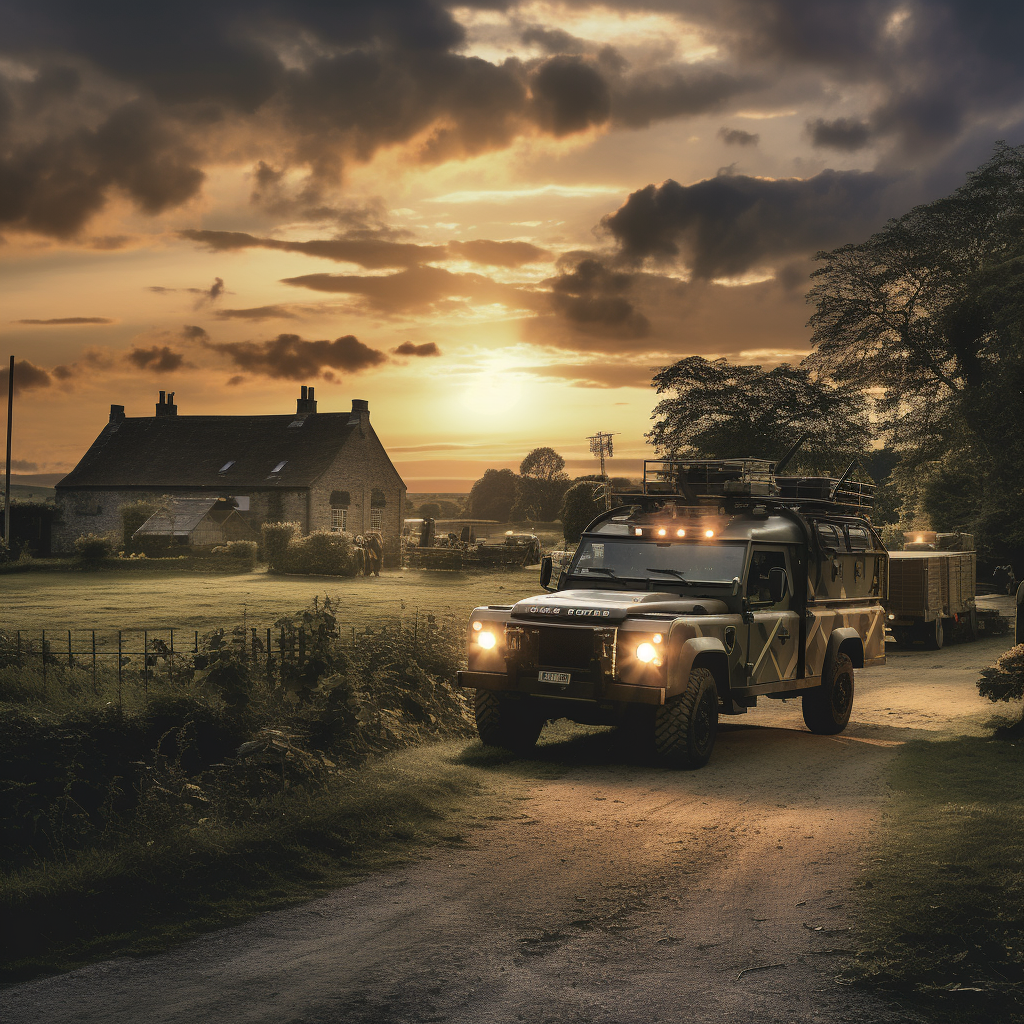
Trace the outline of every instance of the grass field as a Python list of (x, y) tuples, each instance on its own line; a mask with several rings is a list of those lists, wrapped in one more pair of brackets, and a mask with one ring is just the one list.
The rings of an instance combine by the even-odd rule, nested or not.
[(222, 573), (110, 572), (57, 571), (4, 576), (0, 590), (0, 621), (6, 630), (57, 630), (182, 629), (203, 631), (242, 624), (270, 627), (281, 615), (306, 608), (315, 596), (336, 598), (342, 623), (360, 628), (415, 613), (453, 616), (465, 620), (476, 605), (507, 604), (540, 591), (536, 567), (498, 572), (443, 572), (415, 569), (387, 571), (380, 577), (349, 578), (272, 575), (262, 571), (232, 575)]

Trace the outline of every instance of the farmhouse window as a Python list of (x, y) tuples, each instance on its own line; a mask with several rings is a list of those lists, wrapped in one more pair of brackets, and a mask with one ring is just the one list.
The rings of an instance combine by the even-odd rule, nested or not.
[(347, 528), (347, 521), (348, 509), (344, 508), (332, 508), (331, 513), (331, 532), (344, 532)]
[(382, 532), (383, 510), (379, 508), (371, 508), (370, 521), (370, 527), (371, 531), (375, 531)]

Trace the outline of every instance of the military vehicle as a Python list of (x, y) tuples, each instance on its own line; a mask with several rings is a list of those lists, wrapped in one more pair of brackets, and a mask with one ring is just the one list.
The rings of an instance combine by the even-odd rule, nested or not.
[(870, 508), (872, 486), (840, 479), (780, 477), (772, 461), (746, 459), (706, 461), (647, 460), (642, 492), (590, 522), (570, 563), (551, 587), (551, 559), (542, 561), (541, 584), (546, 593), (511, 604), (475, 608), (468, 629), (468, 669), (458, 674), (459, 686), (475, 689), (476, 723), (483, 743), (526, 752), (535, 744), (546, 721), (562, 718), (588, 724), (625, 725), (664, 765), (700, 767), (710, 759), (720, 715), (741, 715), (756, 707), (758, 699), (801, 698), (804, 722), (814, 733), (835, 734), (847, 727), (854, 699), (854, 668), (883, 665), (888, 553), (864, 513)]

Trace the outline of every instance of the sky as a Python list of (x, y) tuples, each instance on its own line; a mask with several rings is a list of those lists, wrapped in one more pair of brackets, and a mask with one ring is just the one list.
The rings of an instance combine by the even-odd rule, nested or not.
[(980, 0), (659, 0), (615, 4), (535, 2), (192, 0), (140, 4), (126, 0), (0, 0), (0, 355), (17, 357), (13, 473), (61, 473), (74, 467), (118, 403), (128, 416), (153, 415), (158, 390), (174, 391), (179, 415), (289, 414), (303, 384), (315, 386), (320, 411), (349, 410), (353, 398), (368, 400), (372, 422), (411, 491), (465, 491), (488, 468), (515, 467), (534, 446), (553, 446), (573, 476), (596, 470), (585, 439), (599, 430), (616, 434), (612, 474), (637, 475), (657, 397), (649, 384), (655, 370), (690, 355), (772, 365), (799, 361), (809, 350), (807, 293), (816, 252), (865, 239), (889, 218), (949, 192), (992, 153), (995, 141), (1024, 142), (1024, 4)]

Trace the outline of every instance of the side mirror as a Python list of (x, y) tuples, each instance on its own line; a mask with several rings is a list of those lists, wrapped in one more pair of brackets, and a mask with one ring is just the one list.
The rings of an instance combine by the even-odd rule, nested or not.
[(545, 556), (541, 559), (540, 566), (540, 586), (546, 590), (550, 590), (549, 585), (553, 569), (553, 562), (551, 556)]
[(779, 603), (784, 599), (789, 590), (789, 583), (788, 576), (785, 569), (781, 567), (774, 567), (769, 570), (768, 583), (768, 587), (770, 598), (773, 603)]

